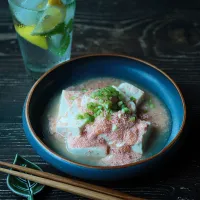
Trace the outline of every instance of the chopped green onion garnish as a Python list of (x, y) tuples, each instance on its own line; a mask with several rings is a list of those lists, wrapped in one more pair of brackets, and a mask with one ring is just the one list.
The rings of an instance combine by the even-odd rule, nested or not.
[(131, 116), (130, 121), (135, 121), (136, 119), (135, 115), (134, 117), (132, 117)]
[(87, 108), (92, 111), (94, 111), (96, 107), (97, 108), (99, 105), (99, 104), (92, 102), (91, 102), (87, 104)]
[(68, 99), (72, 100), (75, 100), (76, 98), (77, 97), (73, 96)]
[(121, 106), (122, 109), (126, 107), (123, 103)]
[(90, 115), (87, 117), (87, 123), (89, 123), (94, 122), (95, 118), (94, 116)]
[(154, 104), (150, 104), (149, 106), (151, 109), (155, 108), (155, 105)]
[(151, 98), (150, 97), (148, 104), (150, 109), (151, 107), (151, 109), (155, 108), (155, 105), (153, 103)]
[(118, 95), (119, 100), (123, 101), (122, 100), (124, 99), (123, 95), (119, 93), (119, 97)]
[(118, 118), (121, 118), (121, 113), (119, 113), (118, 116)]
[(137, 99), (135, 97), (131, 96), (130, 99), (131, 101), (135, 102)]
[(82, 92), (87, 92), (88, 90), (84, 88), (83, 87)]
[(107, 86), (107, 87), (96, 90), (91, 94), (91, 98), (93, 98), (98, 101), (96, 102), (91, 102), (87, 104), (87, 108), (90, 112), (90, 114), (88, 113), (84, 113), (83, 115), (79, 115), (78, 118), (81, 119), (86, 119), (88, 123), (89, 122), (93, 122), (97, 116), (106, 114), (107, 119), (110, 119), (112, 114), (112, 113), (117, 111), (122, 110), (123, 113), (129, 113), (130, 111), (130, 109), (126, 107), (126, 104), (124, 100), (124, 96), (117, 91), (116, 89), (111, 86)]
[(95, 113), (99, 110), (97, 106), (93, 111)]
[(103, 106), (99, 105), (98, 108), (99, 109), (103, 109)]
[(106, 119), (110, 120), (111, 118), (111, 116), (109, 112), (108, 114), (107, 112)]
[(104, 102), (101, 98), (99, 101), (99, 103), (103, 103)]
[(96, 113), (97, 116), (101, 114), (102, 112), (102, 110), (98, 110)]
[(98, 116), (97, 113), (94, 113), (93, 117), (94, 115), (94, 119), (95, 118)]
[(81, 120), (84, 119), (84, 116), (80, 114), (78, 116), (77, 114), (77, 119)]
[(86, 119), (87, 123), (94, 122), (94, 118), (95, 120), (94, 116), (93, 116), (88, 113), (86, 113), (82, 116), (84, 116), (84, 119)]
[(117, 130), (118, 128), (114, 123), (112, 126), (112, 130), (113, 132)]
[(108, 113), (111, 114), (114, 112), (111, 110), (109, 110)]
[(86, 121), (87, 123), (94, 122), (94, 118), (95, 120), (94, 116), (93, 116), (88, 113), (84, 113), (83, 115), (79, 114), (77, 117), (77, 119), (81, 120), (86, 119)]
[(104, 104), (105, 108), (108, 109), (112, 106), (112, 102), (110, 101), (106, 101)]
[(127, 113), (131, 111), (126, 107), (122, 109), (123, 114), (124, 113)]
[(123, 105), (123, 101), (119, 101), (118, 104), (118, 106), (122, 106)]
[(111, 97), (119, 96), (119, 92), (116, 90), (111, 86), (106, 86), (108, 87), (102, 88), (92, 93), (91, 96), (92, 98), (104, 100), (110, 100), (110, 96)]

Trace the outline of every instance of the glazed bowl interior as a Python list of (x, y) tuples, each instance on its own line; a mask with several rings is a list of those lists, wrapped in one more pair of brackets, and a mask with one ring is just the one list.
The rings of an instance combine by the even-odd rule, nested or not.
[(50, 148), (43, 139), (43, 126), (41, 118), (50, 99), (59, 91), (73, 84), (86, 80), (101, 77), (110, 77), (120, 79), (138, 84), (160, 98), (165, 104), (170, 111), (172, 123), (171, 133), (167, 142), (159, 154), (160, 154), (172, 145), (179, 137), (185, 121), (185, 104), (181, 93), (173, 81), (165, 74), (158, 69), (151, 65), (136, 59), (120, 56), (104, 55), (100, 56), (96, 55), (97, 56), (87, 56), (63, 63), (57, 66), (48, 72), (37, 81), (30, 91), (25, 104), (25, 117), (31, 131), (35, 138), (45, 151), (50, 152), (67, 162), (71, 162), (69, 160), (61, 157), (56, 152), (52, 152)]

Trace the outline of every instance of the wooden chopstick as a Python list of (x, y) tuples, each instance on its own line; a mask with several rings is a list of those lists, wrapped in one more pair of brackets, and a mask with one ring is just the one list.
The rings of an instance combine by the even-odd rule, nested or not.
[(10, 163), (2, 162), (0, 160), (0, 166), (4, 166), (24, 172), (29, 173), (29, 174), (22, 173), (17, 171), (1, 168), (0, 167), (0, 171), (6, 173), (36, 182), (45, 185), (62, 190), (68, 192), (82, 196), (98, 200), (103, 200), (101, 199), (114, 200), (124, 199), (131, 200), (145, 200), (140, 198), (139, 198), (128, 195), (129, 194), (122, 193), (118, 191), (87, 183), (86, 183), (82, 181), (73, 180), (69, 178), (65, 178), (57, 175), (45, 172), (43, 172), (29, 168), (11, 164)]
[(62, 183), (48, 179), (35, 176), (11, 170), (2, 168), (0, 168), (0, 171), (3, 172), (19, 177), (35, 182), (52, 187), (68, 192), (79, 195), (85, 197), (87, 197), (98, 200), (106, 199), (109, 200), (120, 200), (121, 198), (114, 197), (109, 195), (93, 191), (88, 190), (83, 188), (73, 186), (68, 184)]

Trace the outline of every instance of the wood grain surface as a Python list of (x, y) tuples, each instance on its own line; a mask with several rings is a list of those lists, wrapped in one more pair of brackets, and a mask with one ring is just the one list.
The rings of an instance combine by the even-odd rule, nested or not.
[[(74, 34), (72, 52), (72, 57), (93, 53), (118, 53), (141, 58), (156, 65), (170, 75), (180, 87), (186, 100), (188, 115), (187, 125), (188, 123), (187, 137), (180, 151), (176, 153), (175, 159), (161, 169), (144, 177), (139, 177), (124, 181), (107, 183), (92, 182), (92, 183), (105, 186), (137, 196), (149, 199), (164, 200), (196, 200), (200, 199), (200, 160), (199, 149), (200, 101), (200, 2), (198, 1), (134, 0), (77, 0), (77, 9), (74, 30)], [(2, 0), (0, 8), (0, 160), (12, 163), (16, 153), (17, 153), (37, 164), (45, 171), (51, 172), (63, 175), (45, 162), (37, 155), (27, 141), (22, 128), (21, 116), (22, 108), (26, 95), (33, 83), (27, 75), (25, 71), (14, 29), (6, 0)], [(38, 194), (37, 199), (49, 200), (54, 199), (84, 199), (77, 196), (50, 188), (46, 188), (42, 193)], [(22, 199), (11, 192), (6, 186), (6, 174), (0, 174), (0, 199), (5, 200), (13, 200)]]

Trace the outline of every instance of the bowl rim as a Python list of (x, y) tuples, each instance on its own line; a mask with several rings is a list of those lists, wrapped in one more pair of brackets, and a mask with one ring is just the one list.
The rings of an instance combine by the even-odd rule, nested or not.
[[(182, 132), (186, 122), (186, 106), (184, 98), (179, 88), (172, 78), (169, 77), (165, 72), (158, 68), (154, 65), (141, 59), (131, 56), (124, 55), (118, 54), (113, 54), (107, 53), (109, 54), (89, 54), (73, 58), (67, 61), (62, 62), (56, 65), (41, 76), (34, 84), (30, 90), (28, 94), (27, 98), (25, 102), (25, 116), (27, 124), (29, 130), (33, 136), (41, 146), (52, 154), (55, 158), (69, 163), (81, 167), (89, 168), (94, 169), (99, 169), (103, 170), (112, 169), (120, 169), (124, 168), (131, 167), (150, 161), (158, 157), (165, 152), (171, 148), (178, 140), (181, 135)], [(150, 157), (129, 164), (117, 166), (95, 166), (79, 163), (66, 158), (58, 154), (50, 149), (37, 135), (33, 129), (31, 123), (29, 116), (29, 107), (31, 98), (34, 91), (37, 86), (43, 79), (46, 76), (57, 68), (67, 63), (73, 62), (73, 61), (85, 58), (89, 58), (90, 57), (111, 57), (124, 58), (139, 62), (140, 63), (144, 64), (156, 70), (166, 77), (174, 86), (178, 92), (181, 98), (182, 104), (184, 110), (183, 119), (181, 126), (175, 138), (165, 147), (159, 152)]]

